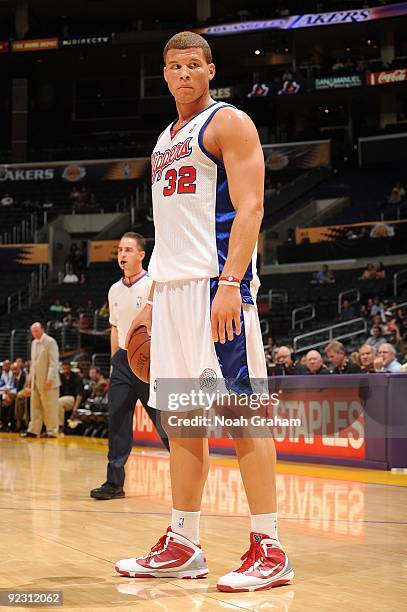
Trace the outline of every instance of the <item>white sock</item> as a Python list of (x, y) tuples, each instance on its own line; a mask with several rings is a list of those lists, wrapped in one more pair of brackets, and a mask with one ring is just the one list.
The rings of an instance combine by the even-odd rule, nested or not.
[(187, 538), (196, 544), (199, 544), (199, 535), (200, 511), (194, 512), (188, 512), (179, 510), (172, 508), (171, 531), (179, 534)]
[(251, 530), (254, 532), (264, 534), (275, 540), (280, 544), (278, 537), (277, 524), (277, 512), (275, 513), (261, 514), (251, 515)]

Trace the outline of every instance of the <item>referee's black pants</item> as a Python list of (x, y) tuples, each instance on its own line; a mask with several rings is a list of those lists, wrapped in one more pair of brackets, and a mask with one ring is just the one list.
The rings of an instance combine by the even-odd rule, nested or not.
[(131, 452), (133, 441), (133, 420), (134, 410), (137, 400), (141, 402), (155, 426), (165, 446), (169, 449), (168, 439), (160, 424), (160, 413), (147, 405), (149, 394), (149, 385), (143, 382), (135, 376), (128, 365), (127, 352), (120, 348), (112, 357), (111, 362), (113, 367), (110, 379), (110, 383), (108, 396), (109, 400), (109, 443), (107, 477), (107, 482), (114, 486), (123, 486), (125, 478), (125, 471), (124, 467)]

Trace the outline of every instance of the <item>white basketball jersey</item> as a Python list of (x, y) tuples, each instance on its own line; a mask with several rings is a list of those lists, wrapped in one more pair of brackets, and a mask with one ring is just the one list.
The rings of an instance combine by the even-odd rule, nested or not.
[[(155, 281), (166, 282), (175, 280), (218, 277), (222, 270), (227, 257), (231, 226), (236, 214), (230, 198), (225, 168), (221, 161), (217, 159), (204, 147), (203, 136), (205, 128), (218, 110), (229, 105), (221, 102), (216, 102), (199, 113), (186, 124), (171, 138), (172, 124), (168, 126), (159, 138), (152, 154), (152, 192), (155, 233), (155, 244), (149, 267), (149, 274)], [(255, 274), (255, 252), (253, 260), (246, 273), (244, 278), (249, 284)], [(242, 177), (242, 189), (244, 189), (244, 177)]]

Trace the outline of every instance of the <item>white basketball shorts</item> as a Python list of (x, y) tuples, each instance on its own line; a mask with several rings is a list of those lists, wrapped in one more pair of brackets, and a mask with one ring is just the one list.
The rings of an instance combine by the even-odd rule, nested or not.
[(253, 394), (253, 384), (258, 388), (258, 381), (267, 381), (267, 372), (257, 308), (254, 304), (248, 285), (242, 288), (241, 334), (225, 344), (215, 343), (212, 338), (210, 313), (212, 301), (216, 292), (218, 279), (204, 278), (200, 279), (173, 281), (155, 284), (152, 321), (149, 405), (160, 410), (168, 410), (168, 406), (159, 406), (157, 400), (157, 387), (162, 379), (194, 380), (203, 388), (213, 379), (222, 380), (228, 390), (236, 393)]

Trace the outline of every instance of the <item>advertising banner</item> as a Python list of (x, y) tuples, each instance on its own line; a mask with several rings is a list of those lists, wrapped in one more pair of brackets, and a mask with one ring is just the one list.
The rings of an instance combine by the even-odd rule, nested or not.
[[(339, 387), (320, 389), (308, 389), (283, 393), (278, 406), (271, 407), (267, 416), (275, 422), (272, 431), (277, 451), (286, 454), (325, 457), (337, 457), (360, 460), (365, 458), (366, 443), (365, 436), (365, 417), (358, 387), (339, 388)], [(136, 442), (158, 444), (160, 440), (150, 420), (141, 407), (137, 406), (135, 413), (133, 436)], [(209, 445), (213, 452), (234, 449), (233, 441), (228, 437), (226, 428), (215, 424), (210, 429)], [(294, 420), (299, 422), (293, 427), (286, 424)]]
[(111, 40), (111, 34), (104, 34), (102, 35), (88, 35), (75, 37), (63, 38), (61, 41), (61, 47), (65, 48), (66, 47), (89, 46), (98, 46), (103, 45), (110, 44)]
[(0, 41), (0, 53), (7, 52), (9, 49), (9, 43), (6, 41)]
[(217, 100), (230, 99), (236, 97), (237, 93), (237, 88), (233, 86), (227, 86), (223, 87), (210, 89), (210, 93), (211, 97)]
[(331, 164), (331, 145), (330, 141), (312, 141), (314, 142), (295, 143), (291, 143), (283, 145), (267, 145), (263, 146), (266, 168), (272, 171), (278, 171), (286, 169), (309, 169), (324, 166), (329, 167)]
[(333, 75), (328, 77), (318, 78), (315, 79), (315, 87), (317, 90), (328, 89), (349, 88), (354, 87), (358, 87), (362, 86), (362, 78), (358, 75)]
[(378, 72), (370, 73), (366, 74), (366, 84), (371, 86), (396, 83), (403, 82), (407, 81), (407, 69), (403, 69), (387, 70)]
[(220, 36), (238, 34), (243, 34), (247, 32), (275, 29), (285, 30), (324, 26), (364, 23), (371, 21), (406, 15), (407, 13), (407, 1), (402, 3), (370, 8), (353, 9), (320, 13), (312, 13), (300, 15), (294, 15), (268, 20), (247, 21), (229, 23), (209, 26), (197, 29), (196, 31), (207, 36)]
[(90, 241), (89, 260), (90, 263), (107, 262), (116, 260), (119, 240), (106, 240), (104, 241)]
[(48, 253), (49, 245), (46, 243), (40, 243), (36, 244), (31, 244), (0, 245), (0, 258), (2, 269), (11, 269), (14, 267), (19, 267), (22, 265), (30, 265), (48, 264)]
[(405, 219), (404, 221), (369, 222), (344, 225), (311, 227), (307, 228), (296, 228), (296, 243), (299, 244), (305, 239), (311, 243), (316, 243), (326, 241), (332, 241), (344, 239), (348, 241), (347, 234), (349, 230), (353, 230), (357, 233), (364, 227), (367, 231), (367, 236), (374, 238), (384, 238), (394, 236), (394, 228), (407, 222)]
[(13, 41), (12, 44), (12, 52), (26, 52), (41, 51), (58, 49), (58, 38), (48, 38), (46, 39), (25, 40)]
[(0, 182), (39, 181), (61, 181), (74, 183), (89, 180), (95, 181), (100, 180), (124, 180), (139, 179), (144, 176), (149, 166), (150, 161), (149, 158), (135, 158), (133, 159), (111, 160), (91, 160), (68, 162), (52, 162), (29, 164), (22, 164), (0, 165)]

